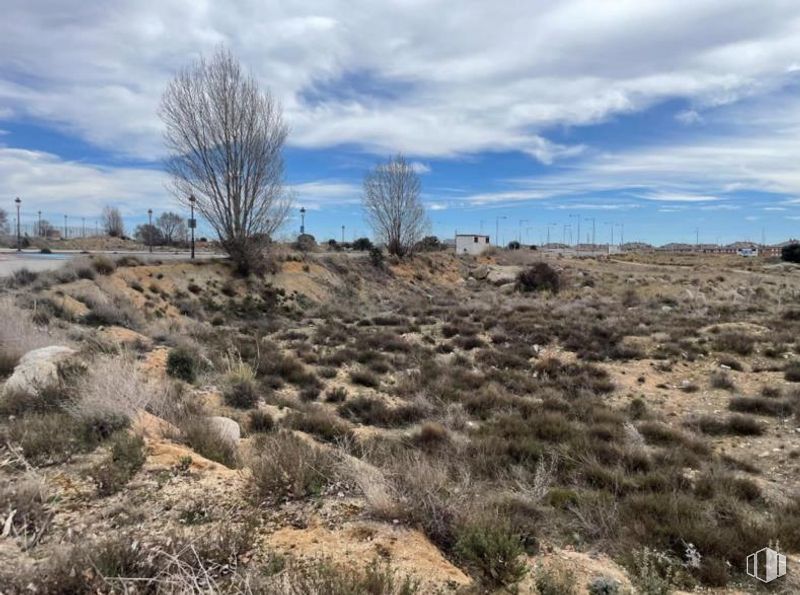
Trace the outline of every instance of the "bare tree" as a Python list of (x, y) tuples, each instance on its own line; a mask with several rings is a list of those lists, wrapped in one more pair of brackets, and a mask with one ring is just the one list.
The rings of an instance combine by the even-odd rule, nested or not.
[(0, 208), (0, 234), (9, 234), (9, 226), (7, 214), (4, 209)]
[(155, 225), (158, 229), (164, 243), (171, 245), (185, 239), (186, 235), (186, 225), (184, 219), (178, 214), (171, 212), (163, 212), (157, 219)]
[(400, 154), (385, 163), (380, 164), (367, 174), (364, 181), (363, 202), (367, 218), (378, 240), (385, 243), (390, 254), (401, 256), (411, 254), (416, 244), (425, 234), (429, 226), (427, 216), (421, 201), (421, 182), (412, 165)]
[(118, 208), (107, 206), (105, 206), (102, 212), (102, 218), (103, 226), (107, 234), (112, 237), (120, 237), (124, 236), (124, 221)]
[(209, 61), (202, 59), (180, 72), (169, 85), (162, 98), (160, 115), (165, 125), (164, 139), (170, 155), (166, 167), (172, 178), (171, 189), (178, 201), (188, 206), (191, 194), (196, 198), (196, 208), (215, 230), (223, 246), (244, 274), (260, 264), (263, 249), (273, 233), (287, 218), (292, 198), (285, 188), (282, 149), (289, 130), (283, 121), (281, 105), (266, 91), (262, 91), (253, 77), (244, 73), (238, 61), (228, 50), (220, 48)]

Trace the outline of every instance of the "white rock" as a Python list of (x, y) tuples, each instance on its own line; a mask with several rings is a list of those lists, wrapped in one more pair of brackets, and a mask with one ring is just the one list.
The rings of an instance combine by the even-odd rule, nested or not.
[(208, 418), (212, 425), (217, 431), (222, 439), (235, 443), (238, 442), (241, 436), (241, 432), (239, 424), (235, 421), (229, 418), (220, 416), (215, 416)]
[(12, 375), (5, 383), (3, 387), (3, 392), (20, 391), (35, 395), (41, 391), (54, 385), (59, 381), (59, 367), (65, 360), (76, 353), (74, 349), (64, 346), (50, 346), (33, 350), (25, 354), (16, 366)]

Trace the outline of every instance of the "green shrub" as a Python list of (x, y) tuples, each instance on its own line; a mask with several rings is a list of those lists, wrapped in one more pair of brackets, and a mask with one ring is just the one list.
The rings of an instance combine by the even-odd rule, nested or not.
[(114, 437), (109, 458), (95, 466), (91, 473), (91, 477), (97, 486), (98, 494), (102, 496), (108, 496), (121, 490), (124, 486), (144, 464), (146, 457), (144, 440), (140, 436), (121, 431)]
[(790, 243), (782, 248), (781, 255), (782, 260), (787, 262), (800, 263), (800, 243)]
[(197, 373), (196, 354), (187, 348), (178, 347), (170, 350), (167, 358), (166, 371), (169, 376), (191, 383), (195, 381)]
[(350, 371), (349, 376), (351, 381), (355, 384), (362, 386), (373, 388), (377, 388), (380, 384), (379, 378), (373, 373), (368, 370), (361, 368), (357, 368)]
[(51, 413), (28, 415), (11, 420), (6, 428), (7, 438), (20, 447), (25, 458), (33, 465), (40, 466), (69, 461), (73, 455), (81, 449), (81, 444), (77, 437), (78, 429), (76, 422), (72, 417), (63, 413)]
[(728, 407), (732, 411), (778, 417), (788, 417), (792, 415), (793, 411), (793, 405), (791, 401), (787, 399), (778, 399), (759, 397), (735, 397), (730, 399)]
[(576, 578), (574, 572), (570, 569), (560, 565), (552, 564), (546, 567), (542, 566), (538, 566), (535, 573), (534, 581), (539, 595), (576, 595), (578, 592)]
[(593, 579), (591, 581), (587, 586), (588, 592), (589, 595), (620, 595), (621, 592), (620, 583), (613, 578), (601, 576)]
[(800, 382), (800, 361), (794, 361), (787, 364), (784, 369), (784, 377), (787, 381), (792, 382)]
[(287, 426), (294, 429), (309, 433), (327, 442), (333, 442), (345, 438), (350, 437), (352, 433), (348, 425), (341, 420), (335, 415), (318, 405), (313, 407), (308, 411), (304, 413), (298, 412), (292, 414), (287, 417), (286, 422)]
[(487, 518), (468, 523), (458, 529), (454, 551), (466, 564), (477, 572), (483, 583), (492, 588), (508, 587), (520, 581), (527, 572), (527, 565), (520, 558), (524, 553), (520, 538), (507, 524), (495, 518)]
[(274, 428), (275, 423), (273, 417), (268, 412), (259, 410), (249, 412), (247, 429), (252, 433), (266, 433), (272, 431)]
[(244, 409), (248, 409), (252, 408), (257, 404), (259, 397), (257, 387), (254, 381), (247, 379), (242, 379), (225, 386), (222, 395), (225, 402), (228, 406)]
[(388, 407), (383, 400), (363, 396), (359, 396), (339, 406), (338, 411), (345, 418), (364, 424), (386, 427), (395, 427), (409, 424), (421, 420), (425, 413), (420, 407), (412, 404), (402, 405), (392, 408)]
[(558, 293), (561, 287), (561, 281), (559, 273), (548, 264), (543, 262), (539, 262), (518, 274), (516, 280), (516, 287), (518, 291), (525, 292), (549, 291), (553, 293)]

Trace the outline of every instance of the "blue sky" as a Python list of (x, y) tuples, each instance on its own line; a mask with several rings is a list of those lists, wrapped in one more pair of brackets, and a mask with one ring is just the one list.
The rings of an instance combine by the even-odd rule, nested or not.
[(299, 231), (299, 207), (307, 207), (307, 230), (321, 238), (370, 234), (359, 207), (364, 171), (391, 155), (402, 151), (418, 170), (433, 232), (443, 237), (482, 230), (505, 241), (573, 238), (586, 240), (594, 224), (597, 241), (635, 240), (662, 243), (676, 241), (728, 242), (740, 239), (775, 242), (800, 234), (800, 4), (779, 0), (698, 1), (686, 6), (667, 0), (599, 2), (580, 0), (487, 3), (405, 0), (393, 2), (337, 1), (208, 3), (170, 0), (95, 5), (68, 0), (7, 0), (0, 28), (0, 198), (0, 207), (12, 212), (14, 196), (23, 198), (23, 221), (35, 219), (37, 209), (53, 222), (96, 218), (105, 204), (119, 205), (131, 226), (146, 219), (146, 210), (176, 210), (160, 165), (164, 154), (156, 108), (166, 84), (177, 69), (225, 43), (253, 75), (280, 100), (291, 131), (285, 154), (287, 181), (296, 196), (295, 212), (282, 231), (287, 237)]

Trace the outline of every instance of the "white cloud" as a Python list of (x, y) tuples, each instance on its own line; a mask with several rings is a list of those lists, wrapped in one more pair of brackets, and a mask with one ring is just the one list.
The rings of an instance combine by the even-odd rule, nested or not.
[(414, 155), (445, 156), (490, 150), (522, 150), (546, 164), (582, 153), (583, 147), (555, 145), (541, 135), (548, 127), (590, 123), (642, 109), (664, 99), (685, 98), (695, 107), (684, 116), (779, 88), (791, 74), (800, 51), (800, 5), (786, 0), (699, 1), (685, 5), (669, 0), (622, 0), (600, 7), (591, 0), (537, 1), (523, 6), (468, 0), (455, 9), (445, 0), (374, 2), (364, 0), (198, 3), (175, 0), (152, 2), (124, 0), (108, 5), (67, 0), (56, 2), (5, 1), (0, 30), (0, 117), (25, 116), (47, 121), (117, 153), (155, 159), (161, 151), (156, 107), (166, 82), (179, 67), (224, 41), (283, 102), (292, 127), (291, 144), (304, 147), (326, 147), (348, 142), (384, 154), (400, 150)]
[(308, 209), (317, 209), (334, 204), (360, 204), (362, 188), (358, 185), (339, 181), (314, 181), (290, 185), (289, 189), (294, 192), (298, 209), (302, 206)]
[(675, 119), (682, 123), (686, 125), (698, 124), (704, 121), (702, 117), (694, 108), (689, 110), (684, 110), (675, 115)]

